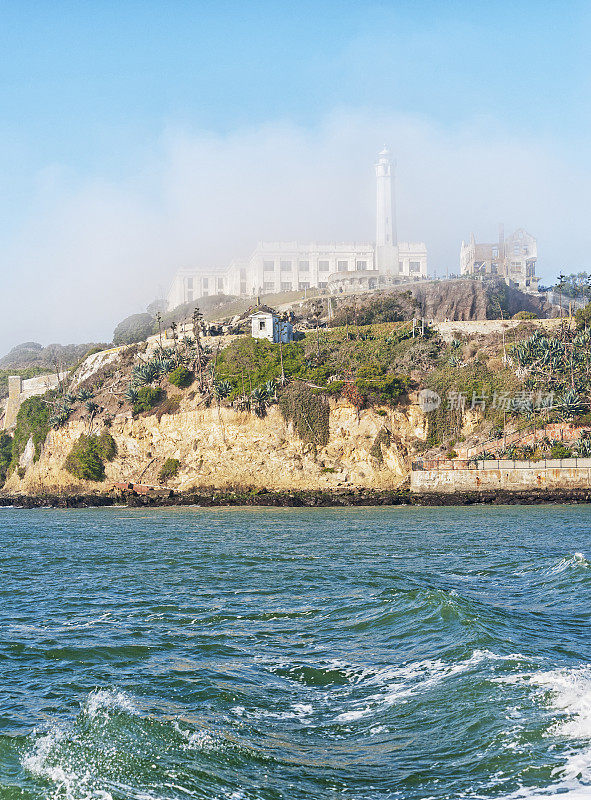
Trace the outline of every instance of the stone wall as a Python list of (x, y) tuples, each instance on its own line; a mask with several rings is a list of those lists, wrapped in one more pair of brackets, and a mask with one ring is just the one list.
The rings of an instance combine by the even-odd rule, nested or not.
[(435, 492), (440, 493), (491, 491), (517, 491), (540, 490), (583, 489), (591, 487), (591, 459), (556, 459), (543, 462), (523, 462), (523, 466), (513, 467), (513, 462), (493, 462), (485, 468), (412, 470), (410, 487), (412, 492), (421, 493)]
[(28, 398), (41, 395), (51, 389), (55, 389), (65, 377), (67, 373), (61, 373), (60, 375), (54, 374), (43, 375), (24, 380), (19, 376), (9, 376), (8, 381), (9, 396), (6, 405), (3, 425), (3, 429), (6, 430), (13, 428), (16, 424), (17, 415), (21, 405)]

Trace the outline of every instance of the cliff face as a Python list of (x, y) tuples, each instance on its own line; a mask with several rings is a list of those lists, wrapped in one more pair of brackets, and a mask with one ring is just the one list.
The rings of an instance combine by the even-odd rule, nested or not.
[(410, 291), (420, 304), (421, 313), (424, 317), (438, 321), (451, 320), (480, 320), (500, 318), (499, 304), (506, 319), (521, 311), (534, 312), (538, 317), (552, 316), (552, 308), (545, 300), (543, 296), (531, 295), (509, 287), (502, 283), (484, 283), (473, 280), (455, 280), (442, 282), (423, 283), (410, 287)]
[(181, 465), (179, 475), (166, 485), (179, 491), (202, 487), (226, 488), (309, 489), (327, 489), (340, 487), (395, 488), (405, 479), (408, 470), (405, 461), (409, 442), (426, 439), (425, 418), (416, 404), (395, 410), (385, 409), (379, 414), (370, 409), (361, 411), (358, 419), (356, 410), (346, 401), (331, 402), (329, 442), (327, 446), (317, 449), (301, 441), (283, 419), (277, 406), (272, 406), (264, 418), (226, 408), (204, 408), (189, 399), (183, 400), (177, 413), (159, 418), (153, 414), (132, 419), (116, 418), (110, 429), (118, 448), (117, 458), (106, 465), (106, 480), (99, 484), (76, 480), (62, 468), (73, 442), (88, 429), (84, 422), (76, 421), (49, 434), (38, 462), (24, 462), (26, 472), (21, 480), (15, 472), (9, 479), (4, 490), (11, 493), (28, 493), (78, 491), (108, 491), (114, 481), (130, 481), (157, 484), (159, 471), (166, 458), (177, 458)]

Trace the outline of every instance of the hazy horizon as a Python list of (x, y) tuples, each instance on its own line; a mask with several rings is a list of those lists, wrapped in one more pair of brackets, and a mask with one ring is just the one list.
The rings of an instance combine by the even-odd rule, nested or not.
[(538, 273), (546, 283), (558, 273), (591, 270), (588, 187), (591, 171), (587, 131), (589, 124), (589, 68), (582, 55), (589, 32), (589, 4), (499, 3), (493, 9), (463, 2), (319, 3), (288, 10), (263, 2), (244, 8), (235, 3), (177, 3), (172, 14), (164, 3), (94, 4), (9, 4), (4, 8), (1, 153), (4, 181), (0, 235), (3, 253), (0, 352), (22, 341), (57, 342), (108, 341), (116, 323), (129, 314), (141, 312), (170, 282), (178, 267), (223, 268), (234, 258), (246, 257), (260, 240), (375, 240), (374, 160), (385, 142), (395, 158), (399, 240), (426, 241), (430, 274), (458, 271), (460, 242), (473, 232), (479, 241), (494, 241), (501, 221), (507, 233), (521, 226), (538, 238)]

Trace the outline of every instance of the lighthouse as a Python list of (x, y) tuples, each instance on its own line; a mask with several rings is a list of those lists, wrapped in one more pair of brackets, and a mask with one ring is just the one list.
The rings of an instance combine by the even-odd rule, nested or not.
[(392, 168), (389, 149), (385, 147), (379, 154), (375, 165), (377, 190), (376, 225), (376, 266), (379, 271), (385, 273), (398, 273), (398, 251), (395, 212), (395, 204), (392, 189)]

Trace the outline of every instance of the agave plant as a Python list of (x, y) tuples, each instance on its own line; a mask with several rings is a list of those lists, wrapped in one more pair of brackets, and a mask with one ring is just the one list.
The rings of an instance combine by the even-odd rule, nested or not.
[(83, 388), (79, 390), (77, 398), (80, 402), (84, 402), (93, 398), (95, 393), (90, 389)]
[(260, 387), (256, 387), (251, 394), (252, 405), (254, 406), (256, 414), (259, 416), (264, 416), (268, 402), (269, 396), (264, 385)]
[(124, 394), (125, 398), (131, 403), (135, 403), (138, 397), (138, 392), (136, 388), (132, 385), (130, 385)]
[(88, 400), (85, 402), (85, 406), (88, 412), (92, 415), (96, 413), (98, 411), (99, 407), (97, 403), (92, 400)]
[(71, 406), (78, 400), (78, 397), (76, 393), (69, 392), (65, 392), (63, 400), (64, 400), (64, 404), (68, 404), (66, 405)]
[(61, 407), (61, 408), (56, 409), (50, 417), (49, 423), (53, 428), (57, 429), (63, 426), (69, 420), (70, 412), (65, 408)]
[(563, 395), (558, 402), (557, 405), (563, 419), (571, 418), (583, 412), (584, 406), (578, 394), (575, 390), (570, 390)]
[(591, 439), (587, 438), (581, 438), (575, 443), (575, 447), (578, 457), (583, 458), (587, 458), (591, 457)]
[(220, 401), (225, 399), (231, 394), (232, 390), (231, 384), (228, 381), (222, 380), (220, 381), (214, 381), (213, 388), (214, 394), (219, 403)]
[(142, 386), (149, 385), (158, 378), (158, 371), (154, 363), (150, 361), (132, 368), (132, 385), (137, 386)]
[(269, 380), (262, 386), (267, 396), (267, 400), (271, 400), (275, 396), (276, 390), (276, 382), (273, 380)]

